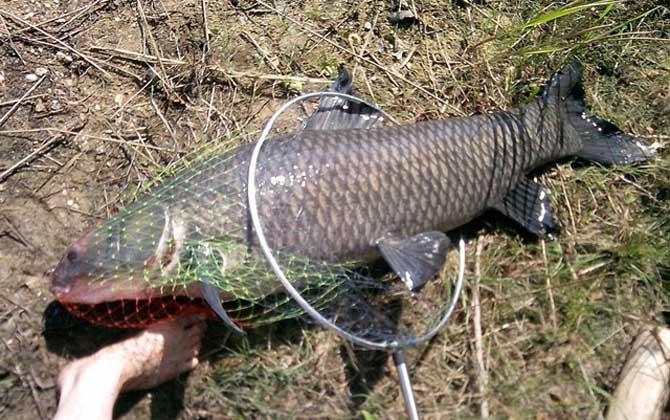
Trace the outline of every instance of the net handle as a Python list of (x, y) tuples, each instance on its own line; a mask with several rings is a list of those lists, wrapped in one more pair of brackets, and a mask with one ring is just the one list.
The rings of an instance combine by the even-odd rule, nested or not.
[(444, 326), (451, 316), (457, 303), (463, 284), (465, 264), (465, 244), (462, 236), (459, 242), (459, 271), (453, 298), (448, 309), (440, 321), (431, 329), (422, 336), (402, 343), (397, 340), (374, 341), (355, 336), (329, 321), (308, 303), (286, 277), (275, 258), (268, 244), (261, 225), (257, 206), (256, 169), (258, 160), (262, 147), (277, 119), (295, 104), (316, 97), (338, 97), (369, 106), (376, 110), (391, 121), (397, 124), (396, 120), (377, 106), (355, 96), (338, 92), (316, 92), (302, 95), (290, 100), (277, 110), (266, 124), (254, 148), (250, 161), (247, 183), (249, 212), (254, 229), (264, 256), (284, 287), (305, 312), (311, 316), (318, 324), (355, 344), (374, 350), (395, 350), (410, 346), (416, 346), (430, 339)]

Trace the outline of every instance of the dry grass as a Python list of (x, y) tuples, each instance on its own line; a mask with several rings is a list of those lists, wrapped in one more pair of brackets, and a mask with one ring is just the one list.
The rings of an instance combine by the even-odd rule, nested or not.
[[(389, 17), (399, 6), (392, 2), (147, 1), (96, 0), (42, 8), (26, 1), (0, 5), (0, 138), (0, 263), (2, 354), (0, 358), (0, 415), (33, 418), (37, 405), (46, 417), (54, 411), (52, 378), (63, 355), (72, 356), (71, 342), (56, 350), (42, 338), (41, 316), (49, 299), (41, 273), (53, 265), (67, 242), (129, 201), (162, 172), (213, 149), (253, 140), (271, 112), (290, 95), (322, 89), (342, 62), (355, 72), (358, 90), (404, 122), (412, 122), (489, 111), (526, 101), (540, 90), (547, 77), (573, 53), (583, 59), (588, 96), (593, 110), (630, 132), (665, 146), (670, 138), (670, 54), (668, 10), (651, 1), (552, 2), (548, 1), (400, 1), (402, 8), (416, 13), (416, 18), (392, 25)], [(469, 246), (469, 280), (475, 280), (475, 260), (480, 268), (477, 292), (470, 281), (456, 317), (435, 340), (409, 354), (418, 403), (426, 418), (479, 418), (486, 404), (492, 418), (597, 418), (603, 413), (629, 343), (641, 326), (666, 322), (668, 289), (670, 160), (664, 150), (658, 160), (641, 166), (609, 168), (566, 162), (549, 167), (539, 178), (552, 189), (555, 214), (562, 231), (557, 241), (525, 241), (510, 224), (490, 217), (479, 223), (481, 250)], [(295, 322), (285, 322), (243, 338), (228, 336), (214, 325), (208, 345), (210, 361), (190, 376), (187, 385), (158, 389), (152, 401), (139, 395), (122, 401), (120, 410), (129, 418), (166, 415), (187, 418), (398, 418), (404, 411), (390, 358), (374, 352), (355, 352), (327, 332)], [(18, 203), (44, 219), (45, 231), (31, 230), (27, 213), (16, 210)], [(47, 79), (32, 91), (25, 75), (47, 69)], [(46, 335), (74, 333), (47, 324)], [(96, 335), (103, 332), (76, 323), (75, 327)], [(480, 393), (482, 375), (488, 377), (485, 394)], [(70, 126), (75, 117), (81, 117), (82, 127)]]

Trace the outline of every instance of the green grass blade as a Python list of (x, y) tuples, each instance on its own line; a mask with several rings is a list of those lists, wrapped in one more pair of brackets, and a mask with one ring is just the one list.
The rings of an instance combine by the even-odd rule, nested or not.
[[(527, 23), (523, 27), (523, 29), (530, 29), (574, 14), (584, 10), (590, 9), (595, 7), (606, 6), (611, 9), (616, 3), (621, 3), (621, 0), (602, 0), (572, 7), (568, 7), (545, 14)], [(609, 12), (606, 8), (606, 12), (609, 13)]]

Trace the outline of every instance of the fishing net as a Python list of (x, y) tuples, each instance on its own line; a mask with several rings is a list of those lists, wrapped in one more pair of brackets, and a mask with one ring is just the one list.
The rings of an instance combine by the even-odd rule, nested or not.
[[(273, 117), (256, 147), (225, 148), (202, 158), (171, 175), (127, 208), (99, 226), (74, 245), (56, 270), (54, 284), (73, 282), (73, 294), (64, 303), (72, 313), (95, 323), (118, 327), (138, 328), (190, 312), (202, 312), (214, 317), (210, 302), (203, 301), (203, 287), (213, 287), (225, 312), (239, 328), (252, 328), (309, 313), (313, 320), (360, 344), (375, 348), (399, 347), (416, 344), (436, 332), (449, 316), (455, 303), (454, 287), (448, 275), (431, 280), (419, 293), (410, 292), (393, 272), (370, 256), (343, 258), (328, 254), (343, 234), (336, 222), (320, 221), (318, 208), (347, 208), (347, 202), (331, 198), (314, 207), (304, 200), (318, 200), (325, 194), (293, 195), (284, 188), (294, 184), (309, 189), (320, 167), (284, 168), (292, 158), (320, 146), (300, 137), (301, 133), (343, 128), (370, 129), (390, 118), (369, 104), (345, 94), (351, 92), (351, 80), (341, 77), (333, 88), (333, 95), (313, 94), (292, 100)], [(295, 134), (275, 134), (275, 139), (263, 147), (264, 139), (271, 131), (278, 117), (292, 105), (311, 97), (322, 98), (316, 110), (300, 127), (284, 127), (284, 131)], [(342, 172), (340, 182), (361, 182), (362, 174)], [(364, 217), (365, 208), (353, 208), (351, 217)], [(347, 194), (356, 194), (356, 185), (350, 185)]]
[[(314, 289), (305, 289), (310, 279), (298, 276), (283, 256), (295, 252), (295, 241), (279, 241), (272, 233), (282, 229), (299, 230), (292, 237), (322, 236), (323, 248), (338, 247), (328, 241), (336, 242), (347, 230), (321, 223), (310, 223), (310, 215), (305, 215), (306, 208), (318, 213), (313, 202), (303, 198), (304, 208), (291, 212), (295, 217), (292, 226), (277, 226), (277, 220), (273, 215), (277, 213), (276, 195), (271, 193), (280, 184), (299, 182), (303, 188), (309, 188), (309, 183), (318, 176), (318, 169), (313, 169), (311, 174), (288, 171), (280, 180), (265, 172), (257, 176), (258, 167), (262, 167), (264, 142), (276, 121), (292, 106), (314, 97), (321, 98), (320, 106), (307, 123), (316, 129), (340, 129), (345, 128), (368, 129), (375, 128), (382, 119), (393, 120), (376, 107), (356, 97), (337, 91), (303, 95), (290, 101), (274, 114), (266, 126), (252, 153), (248, 179), (249, 210), (255, 233), (269, 266), (297, 305), (318, 324), (365, 348), (395, 350), (417, 345), (433, 336), (447, 321), (453, 311), (462, 285), (464, 265), (464, 243), (460, 241), (460, 272), (455, 288), (448, 276), (442, 276), (430, 282), (418, 293), (409, 290), (394, 273), (364, 269), (353, 260), (348, 268), (345, 264), (322, 262), (325, 281), (320, 281)], [(323, 199), (318, 189), (315, 194), (322, 205), (339, 205)], [(326, 285), (335, 285), (333, 293), (323, 294), (319, 292)], [(307, 222), (298, 223), (300, 217), (306, 218)], [(357, 174), (345, 174), (353, 179)], [(315, 226), (320, 226), (320, 231), (314, 232)], [(314, 220), (320, 216), (312, 214)], [(347, 203), (339, 203), (343, 208)], [(293, 166), (298, 171), (302, 168)], [(392, 183), (392, 178), (385, 181)]]

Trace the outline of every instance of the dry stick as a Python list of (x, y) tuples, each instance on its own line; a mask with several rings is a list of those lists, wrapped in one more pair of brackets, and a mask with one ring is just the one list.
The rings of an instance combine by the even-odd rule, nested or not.
[[(363, 43), (360, 49), (359, 48), (360, 53), (359, 55), (363, 56), (367, 51), (370, 40), (376, 28), (377, 23), (380, 12), (381, 11), (377, 10), (372, 20), (370, 28), (368, 32), (363, 39)], [(357, 59), (354, 67), (352, 71), (352, 75), (356, 76), (358, 69), (360, 65), (360, 61)], [(352, 51), (356, 54), (355, 48), (352, 44)]]
[[(159, 59), (157, 56), (124, 49), (98, 46), (92, 46), (88, 48), (92, 51), (104, 52), (113, 57), (117, 57), (141, 63), (148, 64), (146, 63), (156, 64)], [(189, 65), (190, 63), (186, 61), (177, 59), (173, 59), (161, 57), (160, 59), (163, 63), (171, 65)]]
[(269, 67), (276, 72), (280, 72), (280, 70), (274, 63), (266, 50), (254, 39), (252, 35), (245, 31), (242, 31), (240, 35), (248, 41), (253, 45)]
[(7, 39), (9, 44), (14, 52), (22, 63), (24, 65), (26, 65), (26, 63), (19, 51), (14, 44), (13, 40), (12, 38), (17, 35), (11, 33), (8, 27), (4, 18), (4, 17), (0, 16), (0, 20), (7, 34)]
[(20, 106), (21, 102), (33, 92), (36, 88), (40, 86), (47, 76), (48, 75), (44, 75), (29, 88), (8, 111), (8, 112), (4, 114), (2, 118), (0, 118), (0, 127), (2, 127), (6, 121), (16, 110)]
[(167, 76), (167, 74), (160, 56), (161, 52), (151, 30), (145, 15), (144, 10), (141, 4), (141, 0), (137, 0), (137, 5), (142, 25), (149, 41), (151, 49), (154, 53), (157, 59), (157, 62), (161, 72), (161, 74), (155, 71), (153, 72), (160, 78), (165, 90), (169, 95), (173, 94), (174, 88)]
[[(565, 176), (563, 175), (563, 171), (559, 170), (558, 173), (560, 179), (560, 183), (562, 191), (568, 210), (572, 227), (572, 238), (577, 237), (577, 230), (576, 225), (575, 218), (569, 197), (565, 186), (566, 182)], [(573, 242), (574, 243), (574, 238)]]
[[(41, 146), (0, 174), (0, 182), (2, 182), (12, 174), (19, 168), (30, 162), (37, 156), (46, 150), (51, 146), (64, 138), (64, 133), (58, 133), (48, 140)], [(84, 126), (85, 122), (78, 117), (68, 123), (68, 131), (76, 130), (81, 128)]]
[(459, 109), (450, 104), (440, 97), (424, 88), (420, 85), (408, 79), (398, 72), (392, 72), (386, 67), (382, 65), (353, 52), (304, 25), (303, 23), (296, 20), (264, 2), (259, 0), (257, 3), (276, 13), (280, 16), (299, 26), (303, 30), (319, 38), (325, 42), (338, 49), (353, 56), (358, 59), (376, 67), (380, 70), (384, 71), (389, 77), (392, 76), (399, 79), (451, 109), (455, 113), (461, 116), (465, 114)]
[(541, 238), (540, 242), (542, 251), (543, 261), (545, 266), (546, 276), (546, 287), (551, 309), (551, 313), (550, 317), (554, 331), (557, 331), (558, 328), (557, 323), (557, 319), (555, 303), (553, 293), (553, 288), (551, 282), (551, 271), (548, 264), (548, 259), (547, 257), (545, 240)]
[[(323, 78), (314, 78), (298, 76), (290, 76), (274, 74), (265, 74), (253, 72), (244, 72), (228, 70), (218, 66), (208, 66), (208, 70), (220, 73), (229, 78), (248, 78), (262, 80), (278, 81), (319, 84), (331, 84), (333, 81)], [(110, 55), (133, 61), (144, 63), (151, 63), (153, 64), (158, 62), (158, 58), (153, 55), (144, 54), (129, 50), (96, 46), (92, 46), (89, 50), (100, 52), (104, 52)], [(171, 65), (189, 66), (193, 64), (183, 60), (164, 58), (159, 58), (163, 63)]]
[(172, 128), (167, 120), (158, 107), (154, 100), (153, 89), (150, 95), (149, 96), (150, 102), (156, 113), (165, 126), (166, 128), (173, 140), (175, 142), (175, 146), (179, 146), (176, 143), (177, 141), (174, 129)]
[[(3, 292), (0, 292), (0, 296), (8, 302), (32, 316), (36, 315), (34, 311), (30, 308), (23, 305), (15, 301)], [(6, 223), (9, 223), (8, 218), (4, 216)], [(9, 225), (14, 229), (16, 229), (13, 225)], [(2, 280), (7, 280), (8, 278), (6, 277)], [(16, 233), (20, 233), (17, 230)], [(7, 210), (7, 208), (4, 209)]]
[(9, 106), (21, 101), (26, 100), (30, 100), (40, 98), (47, 96), (49, 96), (46, 94), (40, 94), (36, 95), (32, 95), (27, 97), (22, 97), (18, 99), (8, 100), (9, 101), (0, 102), (0, 107), (2, 107)]
[(206, 61), (206, 57), (210, 50), (210, 41), (208, 24), (207, 11), (207, 0), (201, 0), (201, 5), (203, 24), (203, 31), (204, 43), (203, 50), (202, 59), (203, 65)]
[(125, 107), (144, 91), (153, 82), (150, 80), (146, 83), (126, 101), (121, 105), (120, 106), (118, 110), (114, 112), (114, 114), (110, 117), (113, 119), (117, 117), (125, 108)]
[[(65, 19), (65, 18), (78, 13), (83, 10), (88, 9), (91, 5), (86, 5), (81, 7), (70, 12), (65, 13), (48, 19), (37, 23), (33, 27), (29, 27), (23, 28), (17, 30), (12, 34), (15, 36), (19, 35), (25, 32), (28, 32), (35, 29), (37, 27), (42, 27), (57, 20), (61, 19)], [(109, 1), (105, 0), (103, 1)]]
[(208, 108), (206, 116), (206, 121), (204, 129), (203, 128), (203, 133), (207, 133), (210, 124), (210, 120), (212, 112), (214, 98), (215, 92), (216, 84), (213, 84), (210, 96), (210, 99), (208, 103)]
[(332, 80), (317, 78), (313, 78), (297, 76), (289, 76), (273, 74), (263, 74), (252, 72), (243, 72), (227, 70), (217, 66), (210, 66), (209, 70), (222, 73), (224, 76), (235, 79), (236, 78), (248, 78), (260, 80), (278, 81), (317, 84), (331, 84)]
[(31, 28), (57, 43), (78, 56), (95, 68), (101, 72), (105, 77), (109, 78), (110, 76), (108, 72), (102, 68), (91, 58), (65, 43), (58, 38), (13, 14), (6, 11), (0, 9), (0, 14), (3, 14), (13, 20)]
[[(67, 172), (78, 159), (86, 152), (80, 151), (72, 157), (65, 163), (59, 166), (56, 170), (51, 172), (47, 178), (38, 186), (32, 190), (32, 194), (35, 196), (54, 179), (56, 175), (62, 174)], [(49, 194), (47, 196), (39, 197), (40, 200), (46, 198)]]
[(99, 7), (92, 11), (89, 11), (97, 6), (102, 6), (110, 0), (97, 0), (81, 8), (77, 12), (79, 13), (71, 13), (75, 15), (68, 20), (60, 25), (56, 30), (59, 34), (65, 27), (77, 19), (86, 14), (95, 12)]
[[(70, 47), (55, 44), (40, 40), (21, 35), (23, 36), (18, 37), (27, 43), (31, 43), (39, 45), (44, 45), (50, 48), (53, 48), (59, 50), (70, 51)], [(110, 63), (101, 63), (124, 75), (132, 78), (137, 81), (141, 81), (142, 78), (131, 72), (125, 69), (114, 65)]]
[(43, 408), (42, 408), (34, 385), (30, 379), (25, 379), (21, 369), (20, 365), (16, 365), (16, 372), (15, 372), (18, 376), (21, 382), (30, 389), (32, 397), (38, 412), (39, 418), (43, 420), (46, 419)]
[[(29, 249), (34, 251), (34, 247), (25, 237), (8, 216), (1, 214), (0, 215), (4, 221), (4, 222), (7, 227), (5, 227), (5, 234), (8, 234), (9, 237)], [(5, 298), (15, 305), (20, 306), (12, 301), (7, 297)], [(6, 230), (9, 229), (9, 231)]]
[(489, 419), (489, 408), (488, 401), (486, 397), (487, 393), (488, 375), (484, 361), (482, 339), (481, 315), (480, 294), (481, 268), (481, 254), (485, 243), (480, 238), (477, 242), (475, 268), (475, 283), (473, 291), (473, 298), (474, 314), (473, 318), (475, 338), (475, 345), (476, 359), (478, 367), (479, 379), (479, 389), (481, 396), (480, 414), (482, 419)]
[[(67, 135), (78, 135), (84, 138), (89, 138), (114, 143), (127, 144), (125, 145), (142, 147), (148, 149), (164, 151), (171, 153), (175, 152), (175, 149), (166, 148), (147, 144), (124, 140), (114, 139), (114, 138), (98, 136), (89, 134), (79, 133), (69, 130), (47, 127), (49, 128), (44, 128), (20, 130), (6, 130), (0, 131), (0, 135), (19, 134), (42, 132), (46, 131), (49, 132), (55, 132)], [(113, 133), (113, 130), (109, 131)]]

